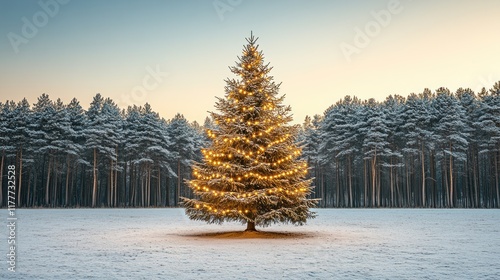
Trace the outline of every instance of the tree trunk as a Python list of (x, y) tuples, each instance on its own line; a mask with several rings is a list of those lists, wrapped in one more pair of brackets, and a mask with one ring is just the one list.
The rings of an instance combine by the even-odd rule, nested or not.
[(150, 207), (151, 203), (151, 167), (148, 163), (147, 170), (147, 180), (146, 184), (147, 190), (147, 201), (146, 199), (147, 205), (145, 206)]
[(368, 161), (366, 160), (364, 160), (364, 166), (363, 164), (364, 170), (363, 169), (364, 173), (364, 205), (362, 206), (367, 207), (368, 207), (368, 174), (367, 167)]
[[(447, 208), (450, 207), (450, 203), (449, 198), (450, 198), (449, 191), (449, 177), (446, 164), (444, 160), (443, 160), (441, 170), (442, 168), (442, 177), (443, 193), (444, 191), (443, 198), (443, 203)], [(446, 157), (446, 155), (443, 150), (443, 159), (445, 159)]]
[(51, 168), (52, 160), (49, 154), (49, 162), (47, 174), (47, 178), (45, 190), (45, 205), (48, 206), (49, 204), (49, 196), (50, 180)]
[(247, 227), (245, 231), (257, 231), (255, 227), (255, 222), (248, 221), (247, 223)]
[[(118, 171), (117, 166), (118, 168), (118, 159), (115, 164), (115, 170), (113, 170), (114, 174), (114, 188), (113, 186), (114, 192), (113, 203), (113, 207), (116, 207), (118, 204), (118, 199), (117, 201), (118, 195), (117, 183), (118, 181)], [(117, 152), (116, 152), (117, 154), (119, 153)]]
[(141, 207), (144, 207), (145, 205), (145, 196), (146, 198), (145, 191), (145, 181), (144, 177), (145, 177), (144, 171), (144, 167), (140, 167), (140, 175), (139, 173), (141, 188)]
[(21, 199), (22, 181), (22, 155), (23, 149), (21, 144), (20, 152), (19, 167), (19, 175), (18, 192), (18, 198), (17, 198), (19, 206), (21, 206)]
[[(335, 171), (331, 172), (334, 173), (336, 177), (336, 192), (335, 207), (340, 207), (340, 199), (341, 195), (340, 190), (340, 174), (339, 161), (340, 160), (336, 159), (335, 168), (336, 166), (336, 173)], [(321, 198), (323, 200), (325, 199), (323, 195)]]
[(0, 207), (4, 206), (3, 205), (3, 170), (5, 154), (5, 151), (2, 151), (2, 156), (0, 166)]
[(117, 206), (117, 194), (118, 192), (117, 187), (118, 169), (118, 146), (115, 146), (115, 152), (116, 158), (115, 167), (113, 171), (111, 172), (114, 172), (113, 180), (112, 185), (113, 183), (113, 190), (114, 190), (112, 199), (113, 201), (113, 202), (112, 206), (115, 207)]
[(128, 178), (129, 168), (129, 163), (126, 159), (124, 162), (124, 168), (122, 174), (122, 187), (121, 192), (119, 196), (119, 201), (121, 201), (122, 205), (125, 206), (130, 206), (130, 183), (127, 178)]
[[(70, 184), (68, 190), (68, 205), (70, 206), (74, 206), (74, 205), (71, 200), (72, 200), (73, 197), (74, 185), (75, 174), (72, 171), (71, 173), (71, 177)], [(78, 171), (77, 167), (76, 166), (75, 171), (76, 175)]]
[(431, 201), (431, 205), (433, 208), (438, 207), (438, 194), (436, 184), (436, 176), (435, 159), (434, 152), (435, 151), (431, 150), (429, 158), (430, 158), (430, 162), (429, 166), (430, 170), (431, 186), (432, 191), (431, 194), (432, 194)]
[(372, 186), (372, 205), (370, 206), (375, 207), (376, 205), (376, 166), (376, 153), (375, 151), (375, 155), (373, 159), (372, 158), (371, 168)]
[(453, 171), (453, 163), (452, 150), (452, 146), (450, 143), (450, 155), (449, 160), (450, 164), (449, 169), (450, 175), (450, 180), (449, 184), (450, 188), (450, 207), (454, 208), (454, 190)]
[(32, 205), (30, 198), (31, 195), (30, 190), (30, 184), (32, 180), (31, 181), (34, 172), (31, 170), (34, 168), (30, 168), (29, 173), (27, 191), (25, 206), (27, 207), (31, 207)]
[(177, 206), (178, 206), (179, 197), (181, 196), (180, 192), (181, 186), (181, 176), (180, 171), (181, 167), (180, 158), (178, 161), (178, 165), (177, 176), (178, 174), (177, 183), (177, 194), (174, 198), (175, 200), (174, 205)]
[(381, 195), (381, 191), (382, 187), (381, 182), (381, 169), (380, 167), (376, 167), (377, 177), (377, 207), (380, 207), (382, 202)]
[(425, 163), (424, 146), (422, 142), (421, 153), (421, 158), (422, 184), (422, 207), (426, 207), (426, 197), (425, 172)]
[(57, 171), (59, 166), (57, 164), (57, 160), (54, 160), (54, 166), (53, 170), (54, 174), (53, 175), (54, 179), (53, 188), (53, 196), (52, 207), (56, 207), (56, 206), (58, 202), (58, 186), (57, 188), (58, 182), (58, 176)]
[(110, 158), (110, 167), (107, 180), (106, 191), (106, 205), (107, 207), (111, 207), (112, 188), (112, 161)]
[(399, 181), (398, 169), (396, 169), (395, 178), (395, 188), (396, 204), (397, 206), (402, 207), (402, 198), (400, 186)]
[(406, 180), (405, 197), (406, 195), (405, 202), (405, 206), (408, 207), (410, 206), (411, 194), (410, 185), (411, 187), (410, 180), (410, 173), (409, 168), (411, 167), (409, 163), (413, 161), (413, 157), (411, 157), (409, 162), (407, 162), (406, 169)]
[(130, 162), (129, 182), (129, 196), (130, 206), (135, 206), (136, 195), (135, 194), (135, 182), (134, 171), (135, 167), (133, 162)]
[(65, 195), (65, 205), (66, 207), (69, 206), (69, 187), (70, 169), (70, 159), (68, 154), (67, 158), (67, 162), (66, 166), (67, 168), (66, 178)]
[(476, 201), (476, 207), (480, 207), (481, 203), (480, 201), (479, 188), (481, 172), (479, 165), (479, 155), (476, 153), (475, 153), (477, 165), (475, 163), (474, 166), (474, 173), (475, 171), (474, 178), (475, 178), (474, 183), (474, 191), (475, 189), (474, 196), (475, 194), (474, 198)]
[(166, 195), (165, 200), (165, 206), (170, 206), (170, 192), (169, 194), (170, 189), (169, 184), (170, 186), (170, 179), (168, 178), (171, 178), (167, 176), (166, 178), (166, 182), (165, 186), (166, 184), (165, 191)]
[(110, 167), (109, 180), (108, 203), (108, 207), (112, 207), (113, 205), (114, 190), (113, 187), (114, 182), (113, 175), (114, 177), (113, 168), (113, 161), (114, 160), (110, 159)]
[(80, 178), (79, 198), (77, 198), (77, 205), (78, 209), (81, 205), (88, 206), (87, 196), (85, 192), (85, 191), (87, 188), (85, 184), (86, 182), (86, 174), (84, 165), (81, 165)]
[(97, 171), (96, 167), (97, 163), (97, 150), (98, 149), (94, 148), (94, 152), (93, 171), (93, 181), (92, 200), (92, 207), (95, 207), (96, 205), (97, 184)]
[(352, 169), (351, 163), (351, 159), (349, 155), (348, 157), (347, 175), (348, 176), (349, 194), (349, 207), (353, 208), (353, 199), (352, 182), (351, 168)]
[(466, 161), (464, 163), (464, 174), (465, 180), (464, 178), (462, 186), (463, 192), (463, 197), (462, 202), (463, 200), (462, 206), (466, 208), (471, 208), (473, 203), (472, 202), (471, 197), (472, 199), (471, 185), (472, 187), (472, 180), (470, 174), (470, 169), (469, 164), (471, 161), (470, 157), (468, 152)]
[(389, 203), (390, 207), (394, 207), (394, 176), (393, 171), (394, 167), (392, 165), (392, 157), (391, 159), (391, 163), (390, 174), (390, 178), (391, 198), (391, 203)]
[(497, 152), (495, 152), (495, 156), (494, 158), (495, 162), (494, 167), (495, 165), (495, 180), (496, 198), (496, 206), (499, 207), (500, 205), (500, 198), (499, 181), (498, 164), (498, 159)]
[(161, 173), (160, 166), (158, 166), (158, 172), (157, 189), (156, 206), (161, 206), (162, 201), (161, 190)]
[(473, 156), (472, 167), (473, 165), (473, 180), (474, 198), (473, 196), (474, 202), (474, 207), (479, 207), (478, 190), (478, 185), (479, 177), (478, 166), (479, 164), (477, 159), (477, 155), (476, 151), (474, 151)]
[(32, 205), (39, 206), (37, 194), (37, 173), (38, 172), (34, 171), (33, 189), (33, 201)]

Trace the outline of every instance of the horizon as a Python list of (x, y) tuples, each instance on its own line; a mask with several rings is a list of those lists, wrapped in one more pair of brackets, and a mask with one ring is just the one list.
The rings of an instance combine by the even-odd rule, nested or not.
[[(293, 123), (301, 124), (306, 115), (322, 114), (327, 108), (348, 95), (364, 100), (372, 98), (380, 102), (390, 95), (408, 96), (428, 88), (433, 91), (440, 87), (447, 87), (453, 92), (462, 87), (477, 91), (483, 87), (489, 90), (500, 77), (500, 71), (496, 66), (499, 60), (500, 38), (494, 34), (500, 29), (500, 22), (494, 17), (500, 6), (499, 1), (442, 1), (438, 3), (407, 1), (317, 1), (313, 4), (305, 1), (158, 1), (138, 2), (100, 1), (26, 0), (0, 2), (0, 53), (4, 61), (0, 69), (0, 101), (27, 99), (32, 105), (43, 92), (53, 100), (60, 98), (66, 105), (75, 96), (85, 110), (97, 93), (110, 98), (122, 109), (133, 105), (142, 106), (147, 102), (163, 118), (171, 120), (178, 112), (191, 122), (196, 121), (201, 124), (213, 109), (217, 97), (224, 97), (225, 78), (234, 78), (228, 67), (234, 65), (251, 31), (256, 36), (265, 61), (273, 67), (271, 74), (277, 83), (282, 82), (280, 93), (286, 95), (284, 104), (292, 107)], [(253, 20), (257, 13), (262, 20)]]

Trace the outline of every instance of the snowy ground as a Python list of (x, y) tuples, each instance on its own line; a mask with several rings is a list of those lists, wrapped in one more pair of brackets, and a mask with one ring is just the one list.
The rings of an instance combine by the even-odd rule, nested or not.
[[(317, 210), (319, 217), (302, 227), (280, 225), (267, 228), (265, 233), (250, 234), (240, 233), (245, 227), (239, 224), (211, 225), (188, 220), (181, 209), (43, 209), (39, 210), (17, 210), (17, 236), (18, 248), (17, 270), (14, 274), (8, 271), (6, 261), (1, 264), (0, 279), (366, 279), (500, 279), (500, 210), (424, 210), (420, 209), (376, 210), (365, 209), (349, 210), (339, 209)], [(0, 231), (3, 251), (7, 252), (7, 230)], [(6, 225), (7, 210), (0, 210), (4, 215)]]

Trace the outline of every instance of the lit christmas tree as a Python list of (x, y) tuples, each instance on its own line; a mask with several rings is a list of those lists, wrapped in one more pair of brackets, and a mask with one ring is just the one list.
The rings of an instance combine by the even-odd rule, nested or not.
[(220, 113), (211, 113), (217, 127), (206, 132), (212, 140), (210, 147), (202, 150), (204, 158), (203, 162), (194, 164), (193, 171), (194, 179), (188, 182), (197, 199), (183, 198), (183, 204), (186, 208), (186, 213), (191, 219), (207, 221), (209, 223), (221, 223), (225, 221), (240, 221), (247, 224), (247, 230), (255, 231), (255, 226), (268, 226), (272, 223), (290, 223), (298, 225), (304, 224), (308, 218), (314, 218), (315, 214), (308, 209), (316, 205), (316, 200), (306, 198), (312, 192), (311, 179), (305, 179), (308, 167), (305, 161), (298, 159), (302, 150), (296, 143), (299, 126), (287, 125), (292, 120), (290, 106), (281, 105), (285, 96), (278, 96), (279, 84), (273, 83), (273, 77), (268, 75), (272, 67), (264, 64), (262, 51), (258, 51), (257, 39), (252, 34), (243, 50), (243, 55), (231, 70), (240, 79), (226, 79), (225, 99), (218, 99), (215, 106)]

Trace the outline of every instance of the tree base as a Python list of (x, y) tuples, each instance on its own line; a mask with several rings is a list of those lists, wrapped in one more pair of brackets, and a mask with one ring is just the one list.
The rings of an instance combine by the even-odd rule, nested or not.
[(253, 222), (248, 222), (247, 225), (247, 227), (245, 231), (257, 231), (255, 227), (255, 223)]

